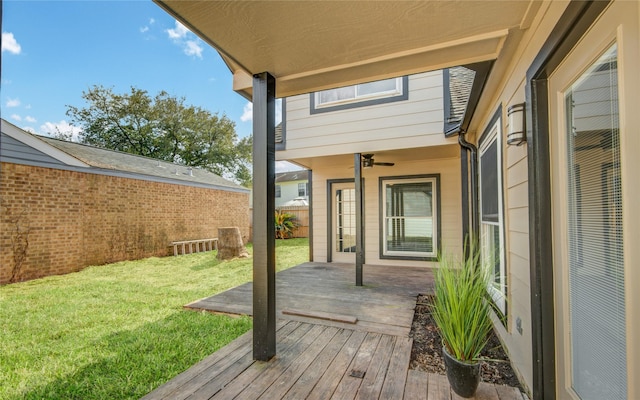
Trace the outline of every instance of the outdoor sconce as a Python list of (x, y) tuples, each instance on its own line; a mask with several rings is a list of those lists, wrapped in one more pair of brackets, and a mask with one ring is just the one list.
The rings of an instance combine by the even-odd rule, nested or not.
[(525, 103), (520, 103), (510, 106), (507, 110), (508, 123), (507, 142), (508, 145), (516, 145), (518, 146), (522, 144), (526, 141), (525, 107)]

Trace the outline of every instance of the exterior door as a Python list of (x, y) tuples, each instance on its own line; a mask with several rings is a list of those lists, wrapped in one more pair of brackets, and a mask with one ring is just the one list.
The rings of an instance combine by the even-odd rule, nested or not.
[(619, 2), (613, 4), (594, 25), (551, 76), (549, 90), (550, 96), (553, 227), (555, 302), (557, 398), (564, 399), (630, 399), (633, 372), (628, 355), (635, 339), (629, 337), (629, 311), (631, 302), (629, 272), (638, 262), (630, 262), (634, 248), (632, 229), (637, 233), (637, 214), (633, 202), (625, 201), (629, 188), (637, 185), (637, 153), (624, 145), (630, 135), (638, 135), (637, 126), (632, 128), (627, 113), (634, 107), (625, 96), (625, 83), (637, 87), (637, 78), (627, 74), (638, 74), (637, 65), (627, 70), (623, 62), (627, 60), (623, 44), (634, 35), (637, 48), (637, 21), (623, 23), (626, 14), (637, 14), (637, 6), (631, 2), (628, 10)]
[(333, 183), (331, 186), (331, 194), (332, 202), (331, 206), (332, 222), (331, 226), (332, 234), (332, 261), (335, 262), (355, 263), (356, 239), (356, 214), (355, 191), (355, 186), (353, 182), (343, 182), (341, 183)]

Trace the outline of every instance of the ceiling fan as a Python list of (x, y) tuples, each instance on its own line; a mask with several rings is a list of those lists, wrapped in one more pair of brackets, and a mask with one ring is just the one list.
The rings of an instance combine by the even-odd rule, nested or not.
[(396, 163), (388, 162), (375, 162), (373, 156), (373, 154), (363, 154), (362, 157), (362, 167), (365, 168), (371, 168), (375, 165), (382, 166), (394, 166), (395, 164)]

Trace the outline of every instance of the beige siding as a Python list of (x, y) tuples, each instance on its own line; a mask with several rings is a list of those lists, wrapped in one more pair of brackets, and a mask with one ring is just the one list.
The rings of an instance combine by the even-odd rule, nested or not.
[[(379, 244), (381, 228), (380, 224), (379, 177), (398, 177), (410, 175), (440, 174), (441, 228), (441, 241), (443, 249), (456, 253), (460, 253), (462, 241), (460, 164), (460, 158), (455, 157), (398, 163), (393, 167), (387, 167), (377, 166), (372, 169), (364, 170), (365, 210), (365, 264), (413, 266), (421, 267), (434, 266), (435, 262), (381, 259)], [(314, 261), (327, 261), (327, 222), (330, 218), (327, 214), (327, 180), (353, 178), (353, 169), (341, 167), (318, 167), (313, 170)]]
[(310, 115), (310, 94), (288, 97), (286, 103), (286, 150), (277, 152), (277, 159), (288, 159), (360, 152), (369, 152), (455, 143), (455, 139), (445, 139), (443, 135), (443, 91), (441, 70), (427, 73), (413, 75), (409, 77), (409, 100)]
[[(503, 149), (503, 159), (505, 226), (507, 253), (507, 291), (508, 305), (507, 326), (496, 323), (497, 330), (506, 346), (513, 364), (525, 386), (531, 389), (533, 381), (533, 356), (531, 352), (532, 337), (531, 332), (530, 268), (529, 255), (529, 227), (527, 146), (507, 146), (505, 142)], [(480, 122), (475, 128), (477, 137), (484, 130), (496, 110), (502, 107), (502, 119), (503, 133), (507, 130), (506, 108), (510, 105), (523, 102), (525, 97), (525, 81), (526, 71), (566, 6), (566, 3), (543, 3), (531, 26), (524, 34), (520, 47), (506, 66), (497, 66), (494, 76), (497, 72), (503, 78), (493, 90), (485, 91), (485, 96), (480, 103), (475, 123)], [(516, 321), (521, 321), (522, 334), (516, 328)]]

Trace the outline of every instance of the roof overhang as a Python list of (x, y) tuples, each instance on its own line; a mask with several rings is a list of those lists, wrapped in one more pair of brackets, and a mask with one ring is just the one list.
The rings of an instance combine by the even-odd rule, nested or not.
[(294, 1), (203, 1), (155, 0), (161, 7), (218, 51), (233, 73), (234, 89), (250, 99), (253, 73), (268, 72), (276, 78), (277, 97), (284, 97), (358, 83), (497, 59), (511, 31), (527, 28), (539, 6), (539, 1), (502, 0), (478, 1), (456, 0), (444, 1)]

